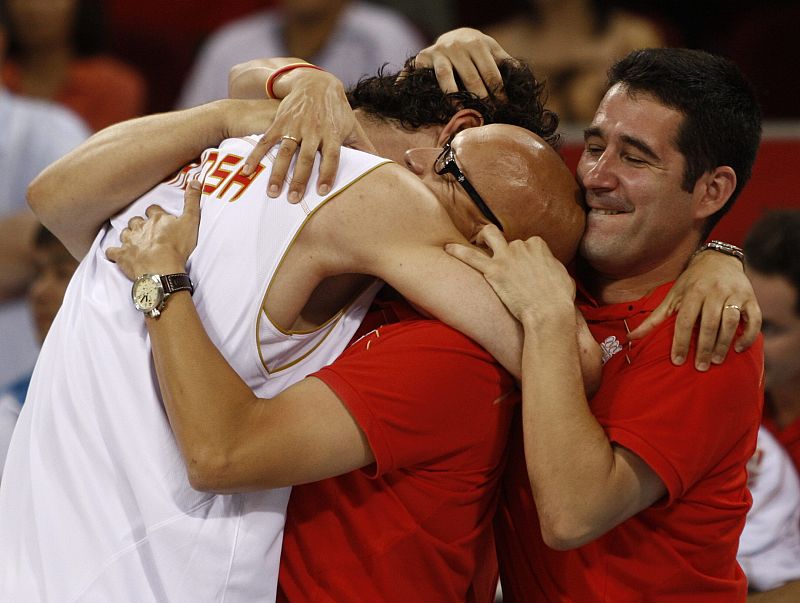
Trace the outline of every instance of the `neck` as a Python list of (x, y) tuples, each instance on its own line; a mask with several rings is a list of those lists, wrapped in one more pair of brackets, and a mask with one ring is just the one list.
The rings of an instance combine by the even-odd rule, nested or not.
[(636, 300), (646, 295), (662, 284), (675, 280), (685, 269), (698, 242), (693, 238), (679, 245), (668, 257), (639, 264), (634, 270), (624, 266), (615, 271), (589, 266), (584, 260), (579, 264), (582, 281), (590, 293), (602, 304), (613, 304)]
[(438, 135), (441, 130), (441, 126), (431, 126), (413, 130), (404, 129), (399, 123), (392, 120), (385, 120), (375, 117), (357, 109), (355, 113), (356, 119), (366, 135), (373, 144), (378, 155), (403, 165), (405, 151), (412, 148), (438, 146)]

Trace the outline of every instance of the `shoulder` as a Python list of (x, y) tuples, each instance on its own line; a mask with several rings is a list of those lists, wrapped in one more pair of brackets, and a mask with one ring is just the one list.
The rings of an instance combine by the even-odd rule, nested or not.
[[(328, 203), (314, 220), (317, 228), (324, 229), (331, 235), (359, 240), (363, 243), (372, 242), (386, 246), (395, 241), (411, 239), (418, 241), (433, 240), (442, 227), (454, 228), (447, 215), (436, 198), (418, 178), (397, 164), (391, 162), (382, 164), (365, 172), (336, 194), (337, 198)], [(427, 228), (419, 229), (422, 224), (427, 224)], [(349, 228), (342, 228), (345, 223)]]

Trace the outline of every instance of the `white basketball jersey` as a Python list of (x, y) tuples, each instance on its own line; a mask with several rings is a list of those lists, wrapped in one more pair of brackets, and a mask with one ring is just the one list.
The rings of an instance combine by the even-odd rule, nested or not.
[(12, 442), (0, 492), (0, 602), (246, 603), (274, 600), (288, 488), (250, 494), (216, 495), (192, 490), (161, 401), (143, 316), (132, 306), (129, 280), (104, 256), (130, 218), (156, 203), (173, 213), (180, 213), (187, 179), (199, 174), (204, 185), (199, 243), (188, 264), (195, 287), (194, 302), (211, 338), (237, 372), (260, 397), (269, 397), (335, 359), (353, 336), (380, 283), (371, 286), (356, 301), (316, 331), (290, 334), (274, 326), (261, 310), (267, 289), (286, 251), (314, 210), (387, 160), (344, 148), (334, 191), (324, 198), (317, 197), (315, 178), (309, 184), (304, 202), (296, 205), (265, 196), (272, 153), (251, 179), (239, 173), (257, 138), (225, 140), (218, 149), (207, 150), (199, 162), (140, 198), (101, 232), (71, 282), (61, 309), (42, 350)]

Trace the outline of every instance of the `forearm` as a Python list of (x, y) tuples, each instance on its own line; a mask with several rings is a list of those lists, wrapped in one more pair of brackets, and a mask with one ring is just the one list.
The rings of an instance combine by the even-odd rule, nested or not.
[(575, 548), (593, 540), (650, 505), (665, 494), (665, 487), (655, 472), (633, 452), (611, 443), (605, 431), (592, 413), (585, 394), (580, 370), (581, 354), (574, 309), (568, 299), (560, 301), (552, 299), (545, 314), (522, 316), (525, 339), (523, 354), (523, 425), (526, 459), (532, 490), (539, 514), (543, 538), (551, 547), (561, 549)]
[(163, 400), (170, 423), (186, 463), (190, 481), (196, 488), (217, 490), (220, 483), (236, 482), (237, 478), (230, 473), (245, 471), (235, 458), (237, 443), (247, 439), (244, 435), (250, 414), (254, 409), (257, 399), (250, 389), (230, 366), (207, 335), (188, 292), (179, 292), (171, 297), (163, 314), (157, 319), (145, 318), (151, 340), (153, 357)]
[[(276, 70), (287, 65), (307, 62), (302, 59), (290, 57), (274, 57), (253, 60), (235, 65), (229, 72), (229, 97), (241, 99), (261, 99), (266, 98), (266, 90), (265, 86), (268, 79)], [(300, 72), (295, 70), (279, 76), (273, 86), (275, 98), (281, 99), (285, 97), (293, 87)]]
[(523, 322), (525, 337), (522, 374), (523, 406), (522, 412), (526, 458), (530, 481), (546, 542), (559, 548), (572, 546), (574, 540), (594, 537), (598, 514), (614, 471), (614, 452), (602, 428), (589, 409), (580, 375), (580, 363), (573, 307), (565, 305), (559, 312), (553, 312), (547, 320), (527, 320)]
[[(187, 110), (148, 116), (116, 124), (96, 134), (83, 144), (50, 166), (35, 179), (28, 189), (28, 201), (40, 221), (62, 240), (73, 255), (82, 258), (102, 224), (132, 201), (200, 154), (205, 148), (215, 145), (228, 136), (244, 135), (257, 131), (258, 118), (275, 113), (270, 103), (250, 101), (219, 101)], [(253, 111), (252, 119), (243, 120), (234, 130), (232, 115), (242, 115)]]

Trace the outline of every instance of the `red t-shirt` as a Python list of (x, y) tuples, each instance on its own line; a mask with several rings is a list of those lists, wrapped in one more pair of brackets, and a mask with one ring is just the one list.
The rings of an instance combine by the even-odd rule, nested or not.
[(754, 452), (763, 399), (761, 339), (747, 353), (731, 353), (723, 364), (701, 374), (690, 361), (678, 368), (669, 361), (675, 319), (667, 321), (645, 339), (627, 344), (626, 332), (636, 327), (662, 300), (672, 284), (666, 284), (638, 301), (600, 307), (588, 302), (580, 306), (594, 336), (608, 356), (600, 389), (589, 405), (611, 441), (632, 450), (656, 472), (667, 487), (668, 496), (587, 545), (568, 551), (553, 551), (543, 543), (527, 476), (519, 420), (512, 428), (510, 452), (496, 524), (502, 585), (506, 602), (656, 602), (665, 603), (746, 601), (746, 579), (736, 561), (738, 542), (751, 501), (747, 486), (746, 463)]
[(794, 421), (782, 429), (773, 421), (769, 417), (765, 416), (763, 421), (765, 426), (775, 437), (782, 446), (786, 449), (793, 461), (796, 468), (800, 473), (800, 419)]
[(490, 355), (464, 335), (437, 321), (410, 317), (406, 311), (405, 321), (376, 329), (352, 344), (336, 362), (315, 374), (337, 393), (366, 435), (376, 460), (373, 465), (332, 479), (294, 487), (288, 508), (279, 581), (279, 601), (459, 602), (491, 600), (497, 571), (492, 544), (492, 525), (510, 421), (518, 396), (513, 380)]

